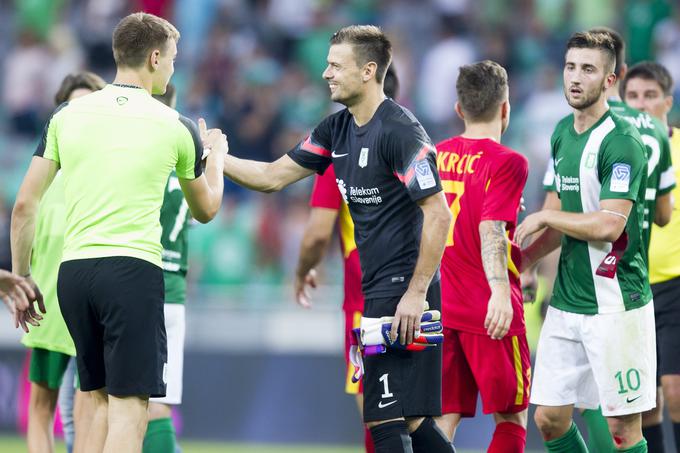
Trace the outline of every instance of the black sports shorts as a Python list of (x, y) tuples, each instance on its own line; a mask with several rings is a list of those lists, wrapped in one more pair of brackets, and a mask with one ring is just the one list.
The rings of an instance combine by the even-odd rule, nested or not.
[(164, 321), (164, 285), (162, 269), (154, 264), (137, 258), (116, 256), (112, 257), (72, 260), (61, 263), (58, 278), (58, 299), (64, 319), (75, 344), (77, 355), (77, 363), (81, 390), (90, 391), (106, 387), (107, 393), (114, 396), (147, 395), (154, 397), (164, 397), (166, 390), (164, 375), (167, 360), (167, 345)]
[(657, 350), (657, 373), (658, 377), (671, 374), (680, 374), (680, 277), (651, 285), (652, 290), (655, 315)]
[[(403, 417), (424, 417), (441, 415), (442, 348), (438, 346), (425, 351), (417, 352), (389, 349), (386, 353), (364, 358), (365, 373), (363, 378), (364, 400), (364, 422), (379, 421)], [(363, 316), (372, 317), (393, 316), (401, 297), (396, 297), (365, 299)], [(441, 310), (441, 294), (439, 281), (430, 285), (426, 296), (430, 309)]]

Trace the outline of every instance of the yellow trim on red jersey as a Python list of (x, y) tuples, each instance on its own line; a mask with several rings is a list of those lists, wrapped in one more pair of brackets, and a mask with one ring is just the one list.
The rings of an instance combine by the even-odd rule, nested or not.
[(524, 385), (522, 369), (522, 364), (521, 355), (518, 338), (517, 336), (513, 336), (512, 339), (513, 353), (515, 373), (516, 373), (517, 386), (515, 402), (515, 405), (522, 405), (524, 398)]
[[(360, 388), (361, 381), (355, 382), (357, 383), (352, 382), (352, 377), (354, 374), (354, 367), (351, 362), (347, 362), (347, 368), (346, 381), (345, 392), (349, 394), (357, 394), (361, 393)], [(353, 314), (352, 329), (359, 327), (361, 324), (362, 312), (356, 310)]]
[(354, 226), (347, 204), (343, 202), (340, 209), (339, 218), (339, 230), (342, 241), (343, 254), (345, 259), (347, 259), (353, 251), (357, 248), (354, 237)]

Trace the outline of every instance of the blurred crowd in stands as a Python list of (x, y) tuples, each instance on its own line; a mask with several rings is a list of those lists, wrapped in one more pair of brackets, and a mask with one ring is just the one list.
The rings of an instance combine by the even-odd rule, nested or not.
[[(542, 200), (540, 182), (549, 152), (549, 139), (555, 124), (569, 109), (562, 94), (561, 77), (564, 42), (572, 32), (604, 24), (620, 31), (627, 40), (629, 64), (650, 58), (667, 65), (676, 81), (680, 81), (680, 7), (672, 0), (171, 0), (0, 0), (0, 268), (9, 268), (8, 227), (15, 192), (54, 103), (54, 93), (65, 74), (82, 69), (93, 70), (110, 82), (115, 72), (111, 49), (111, 31), (120, 18), (131, 11), (142, 10), (163, 16), (175, 24), (182, 34), (174, 79), (179, 95), (178, 111), (191, 118), (205, 117), (208, 123), (227, 132), (232, 154), (258, 160), (274, 160), (296, 145), (322, 117), (340, 107), (330, 104), (328, 89), (322, 78), (330, 35), (342, 26), (354, 23), (379, 24), (393, 38), (395, 67), (401, 86), (397, 101), (413, 110), (435, 142), (462, 130), (454, 111), (456, 79), (460, 65), (487, 58), (499, 62), (508, 69), (511, 90), (512, 120), (504, 142), (527, 155), (531, 163), (530, 176), (525, 195), (529, 211), (536, 209)], [(243, 287), (290, 282), (297, 255), (300, 234), (306, 221), (311, 178), (275, 195), (252, 194), (232, 184), (226, 184), (224, 208), (217, 221), (193, 229), (191, 237), (191, 281), (207, 285)], [(340, 260), (333, 256), (328, 279), (341, 279)], [(680, 119), (675, 111), (671, 121)]]

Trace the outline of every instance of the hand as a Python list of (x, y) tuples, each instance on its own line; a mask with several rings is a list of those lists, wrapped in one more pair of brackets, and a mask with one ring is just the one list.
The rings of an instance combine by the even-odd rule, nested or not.
[(303, 277), (296, 273), (295, 283), (294, 281), (295, 298), (297, 303), (304, 308), (310, 308), (312, 307), (310, 294), (309, 293), (308, 287), (317, 288), (317, 273), (314, 269), (310, 269), (308, 273)]
[[(0, 269), (0, 295), (2, 295), (3, 300), (11, 300), (13, 308), (26, 309), (29, 305), (29, 299), (35, 299), (35, 294), (30, 284), (22, 277), (13, 273)], [(6, 303), (9, 309), (11, 305)], [(9, 310), (13, 313), (12, 309)]]
[(228, 154), (229, 148), (227, 138), (220, 129), (208, 129), (204, 118), (199, 118), (198, 123), (200, 136), (204, 147), (204, 151), (202, 159), (207, 159), (212, 152), (213, 151), (218, 152), (216, 158), (223, 159), (222, 154)]
[(521, 285), (524, 303), (534, 303), (536, 299), (536, 295), (538, 284), (537, 268), (535, 266), (524, 271), (520, 276)]
[(37, 301), (38, 309), (42, 314), (46, 313), (43, 296), (37, 285), (30, 275), (24, 279), (31, 292), (26, 294), (29, 297), (27, 307), (22, 310), (17, 304), (17, 309), (15, 313), (15, 327), (21, 326), (22, 330), (28, 333), (29, 329), (28, 326), (29, 324), (35, 327), (40, 325), (39, 321), (43, 319), (42, 315), (36, 311), (35, 304)]
[(397, 306), (390, 334), (390, 341), (395, 342), (398, 335), (401, 345), (408, 345), (412, 343), (416, 332), (420, 331), (420, 321), (425, 305), (425, 293), (417, 293), (408, 289), (401, 299)]
[(520, 248), (524, 248), (524, 242), (533, 234), (546, 226), (544, 211), (540, 211), (526, 217), (522, 223), (516, 228), (514, 235), (514, 241)]
[(484, 326), (492, 339), (502, 339), (507, 333), (511, 324), (513, 316), (513, 310), (511, 301), (508, 295), (496, 293), (492, 291), (492, 295), (488, 302), (487, 313), (484, 324)]

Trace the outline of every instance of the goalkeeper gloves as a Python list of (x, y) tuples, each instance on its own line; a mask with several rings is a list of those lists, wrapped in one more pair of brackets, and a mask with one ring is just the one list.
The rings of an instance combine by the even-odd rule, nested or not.
[(350, 360), (355, 369), (352, 381), (357, 382), (364, 374), (363, 357), (385, 353), (388, 348), (413, 351), (422, 351), (435, 346), (443, 342), (443, 328), (440, 320), (442, 315), (436, 310), (427, 310), (422, 313), (420, 328), (415, 334), (412, 344), (402, 344), (396, 339), (393, 343), (390, 338), (390, 333), (394, 316), (386, 316), (379, 318), (372, 318), (362, 317), (360, 328), (353, 329), (350, 339)]

